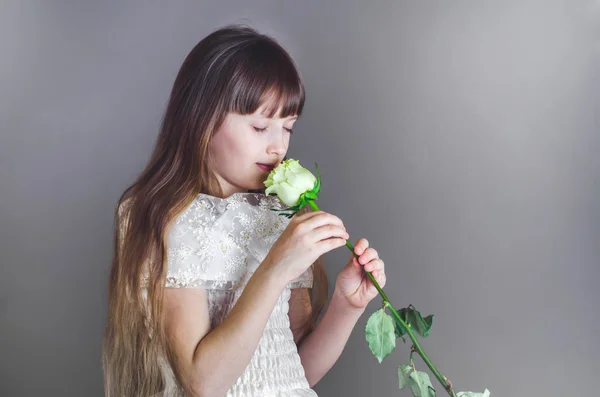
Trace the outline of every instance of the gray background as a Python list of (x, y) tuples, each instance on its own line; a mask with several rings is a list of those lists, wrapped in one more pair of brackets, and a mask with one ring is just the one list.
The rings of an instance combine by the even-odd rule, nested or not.
[[(571, 0), (327, 2), (315, 1), (118, 1), (3, 1), (0, 6), (0, 379), (1, 396), (102, 396), (100, 349), (106, 311), (106, 285), (112, 239), (112, 212), (119, 195), (141, 170), (149, 156), (175, 74), (190, 49), (211, 30), (228, 23), (244, 22), (276, 37), (294, 56), (306, 81), (308, 96), (305, 115), (298, 123), (289, 154), (310, 168), (317, 161), (323, 177), (323, 191), (319, 205), (343, 218), (353, 241), (366, 236), (387, 263), (389, 298), (399, 307), (412, 303), (425, 314), (435, 313), (434, 328), (423, 347), (459, 390), (492, 390), (492, 396), (534, 396), (596, 395), (600, 367), (599, 312), (600, 153), (598, 114), (600, 102), (600, 2)], [(363, 338), (366, 320), (381, 302), (376, 298), (356, 327), (340, 360), (315, 389), (323, 396), (410, 396), (409, 391), (397, 391), (396, 366), (408, 362), (408, 345), (399, 346), (381, 365), (376, 362)], [(331, 284), (350, 254), (344, 247), (326, 256)]]

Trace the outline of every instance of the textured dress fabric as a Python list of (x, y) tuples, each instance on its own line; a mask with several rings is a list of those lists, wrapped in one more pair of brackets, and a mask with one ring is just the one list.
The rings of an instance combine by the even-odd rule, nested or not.
[[(167, 288), (201, 288), (207, 290), (211, 329), (217, 328), (227, 316), (236, 303), (249, 279), (263, 260), (276, 240), (289, 223), (289, 219), (271, 210), (285, 208), (283, 203), (275, 196), (258, 193), (236, 193), (226, 198), (220, 198), (200, 193), (193, 201), (173, 222), (168, 229), (165, 238), (167, 254)], [(311, 267), (285, 287), (270, 316), (256, 350), (248, 366), (227, 392), (225, 397), (282, 397), (286, 396), (313, 397), (318, 396), (309, 386), (292, 333), (288, 314), (291, 288), (311, 288), (313, 281), (313, 273)], [(172, 371), (167, 363), (163, 360), (163, 370), (166, 381), (166, 389), (161, 397), (182, 397), (186, 394), (176, 386)]]

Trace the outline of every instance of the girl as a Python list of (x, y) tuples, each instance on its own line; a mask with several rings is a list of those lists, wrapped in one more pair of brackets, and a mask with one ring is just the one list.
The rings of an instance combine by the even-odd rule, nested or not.
[(338, 276), (328, 309), (322, 314), (328, 297), (327, 282), (320, 256), (345, 244), (348, 235), (342, 221), (330, 213), (303, 211), (290, 220), (270, 210), (285, 208), (276, 196), (265, 196), (263, 184), (272, 168), (285, 159), (294, 123), (302, 112), (305, 96), (304, 85), (291, 57), (275, 40), (246, 27), (230, 26), (217, 30), (198, 43), (185, 60), (175, 80), (156, 146), (146, 169), (122, 195), (116, 214), (115, 248), (109, 280), (109, 311), (103, 346), (103, 368), (106, 397), (189, 396), (317, 396), (311, 388), (328, 372), (340, 355), (355, 324), (377, 292), (363, 270), (371, 271), (382, 287), (385, 283), (384, 263), (363, 238), (354, 245), (358, 261), (352, 256)]

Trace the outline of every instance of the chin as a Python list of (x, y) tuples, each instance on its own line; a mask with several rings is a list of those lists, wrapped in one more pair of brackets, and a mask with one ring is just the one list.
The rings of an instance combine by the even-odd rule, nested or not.
[(249, 192), (256, 192), (262, 189), (264, 189), (264, 184), (260, 183), (255, 183), (257, 184), (249, 184), (243, 188)]
[(265, 179), (260, 179), (259, 182), (252, 186), (250, 186), (249, 185), (248, 190), (256, 191), (254, 190), (262, 190), (266, 189), (264, 182), (266, 181), (266, 177)]

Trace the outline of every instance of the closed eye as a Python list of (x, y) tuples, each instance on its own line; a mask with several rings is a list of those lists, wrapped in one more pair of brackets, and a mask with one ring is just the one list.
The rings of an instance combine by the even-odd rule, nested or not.
[[(258, 132), (265, 132), (267, 128), (268, 127), (262, 128), (258, 128), (260, 127), (253, 126), (254, 130)], [(293, 133), (293, 129), (283, 128), (291, 134)]]

